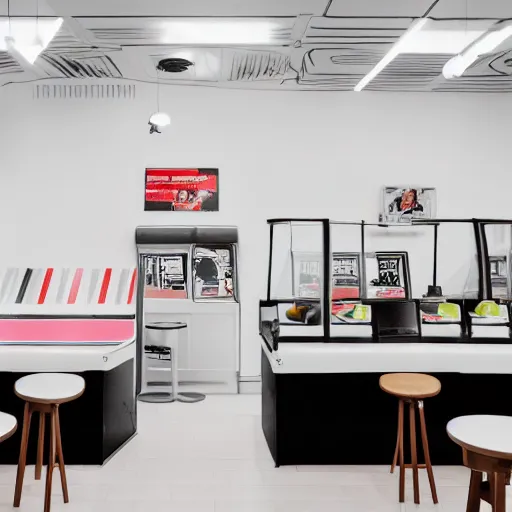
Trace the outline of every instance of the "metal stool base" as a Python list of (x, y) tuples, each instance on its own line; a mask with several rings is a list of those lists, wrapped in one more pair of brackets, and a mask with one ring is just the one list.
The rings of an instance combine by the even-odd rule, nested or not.
[(170, 403), (176, 401), (176, 399), (171, 393), (165, 392), (145, 392), (138, 395), (138, 400), (149, 403)]
[(177, 397), (177, 401), (185, 403), (194, 403), (205, 400), (206, 396), (204, 394), (195, 392), (180, 392)]

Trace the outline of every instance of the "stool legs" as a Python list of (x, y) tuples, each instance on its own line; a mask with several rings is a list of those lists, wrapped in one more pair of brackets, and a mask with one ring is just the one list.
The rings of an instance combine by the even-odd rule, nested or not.
[[(398, 461), (400, 469), (399, 482), (399, 503), (405, 502), (405, 468), (411, 468), (413, 473), (414, 504), (420, 504), (419, 479), (418, 469), (426, 469), (428, 476), (434, 504), (438, 503), (434, 477), (430, 458), (424, 411), (423, 401), (399, 399), (398, 425), (397, 442), (391, 469), (392, 474)], [(406, 400), (409, 405), (409, 421), (411, 453), (411, 464), (404, 464), (404, 421), (405, 411), (404, 409)], [(425, 464), (418, 464), (416, 436), (416, 425), (415, 410), (418, 406), (420, 421), (420, 427)]]
[(59, 411), (58, 404), (55, 408), (55, 414), (56, 436), (56, 448), (61, 479), (61, 484), (63, 492), (64, 503), (68, 503), (69, 499), (65, 466), (63, 454), (61, 437)]
[(25, 403), (23, 424), (22, 433), (22, 437), (20, 449), (19, 463), (18, 464), (16, 482), (13, 506), (17, 508), (20, 504), (22, 491), (24, 475), (26, 466), (26, 456), (28, 444), (30, 425), (32, 414), (32, 410), (29, 403)]
[(409, 405), (410, 433), (411, 455), (413, 478), (414, 501), (415, 505), (420, 503), (419, 490), (419, 485), (418, 466), (417, 459), (416, 436), (415, 413), (415, 404), (412, 400)]
[(45, 489), (44, 512), (50, 512), (51, 500), (52, 483), (53, 471), (55, 467), (56, 461), (56, 435), (55, 406), (51, 405), (50, 424), (50, 441), (49, 456), (47, 470), (46, 485)]
[(426, 468), (430, 486), (432, 496), (434, 504), (438, 504), (438, 500), (434, 476), (430, 458), (428, 442), (424, 412), (424, 405), (421, 399), (418, 404), (421, 431), (422, 443)]
[(61, 437), (59, 413), (57, 404), (47, 405), (26, 402), (25, 407), (20, 453), (17, 474), (14, 500), (13, 507), (19, 507), (21, 499), (25, 469), (30, 426), (33, 411), (40, 413), (39, 424), (39, 429), (36, 466), (35, 471), (35, 478), (40, 479), (41, 475), (44, 446), (45, 420), (47, 413), (50, 417), (50, 445), (46, 478), (44, 506), (44, 512), (50, 512), (53, 474), (54, 468), (58, 465), (60, 472), (64, 503), (68, 503), (69, 499), (66, 475), (63, 454)]
[(44, 444), (45, 422), (46, 414), (41, 412), (39, 414), (39, 434), (38, 438), (37, 459), (35, 469), (35, 479), (40, 481), (41, 477), (42, 470), (44, 451)]
[(398, 456), (400, 452), (400, 440), (403, 436), (403, 401), (399, 399), (398, 417), (398, 421), (397, 438), (396, 447), (394, 455), (393, 462), (391, 466), (390, 473), (393, 473), (398, 461)]

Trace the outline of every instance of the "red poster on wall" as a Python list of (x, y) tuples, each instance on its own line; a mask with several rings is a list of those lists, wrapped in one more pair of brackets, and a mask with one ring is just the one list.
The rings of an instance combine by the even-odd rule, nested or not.
[(145, 211), (219, 211), (218, 169), (148, 169), (146, 170), (145, 191)]

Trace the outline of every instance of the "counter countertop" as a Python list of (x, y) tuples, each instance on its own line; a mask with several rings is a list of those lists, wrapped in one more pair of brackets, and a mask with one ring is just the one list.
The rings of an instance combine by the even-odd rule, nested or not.
[(279, 351), (271, 353), (262, 341), (263, 350), (270, 362), (273, 372), (277, 374), (332, 373), (437, 372), (512, 374), (512, 344), (471, 344), (437, 343), (433, 344), (423, 343), (279, 343)]
[(135, 338), (116, 346), (108, 345), (79, 346), (31, 345), (0, 345), (0, 372), (72, 372), (95, 371), (108, 371), (135, 357), (136, 349)]

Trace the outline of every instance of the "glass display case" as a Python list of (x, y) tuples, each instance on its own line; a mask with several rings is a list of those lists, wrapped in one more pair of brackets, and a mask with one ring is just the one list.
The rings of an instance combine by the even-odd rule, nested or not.
[[(510, 339), (509, 303), (512, 299), (512, 221), (498, 221), (471, 219), (414, 220), (411, 224), (389, 225), (360, 222), (340, 222), (323, 219), (279, 219), (269, 221), (271, 231), (268, 291), (265, 307), (265, 321), (271, 323), (274, 343), (278, 329), (278, 340), (303, 341), (423, 341), (449, 342), (488, 338)], [(385, 325), (386, 334), (379, 326)]]

